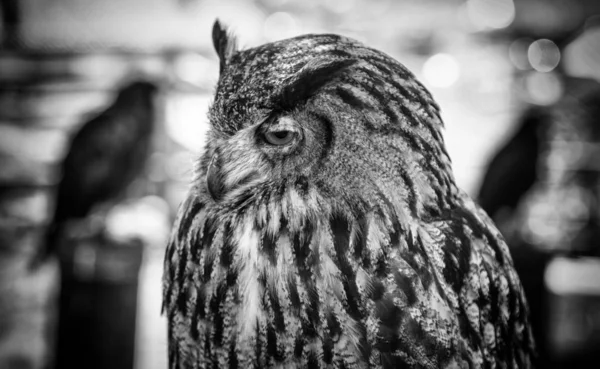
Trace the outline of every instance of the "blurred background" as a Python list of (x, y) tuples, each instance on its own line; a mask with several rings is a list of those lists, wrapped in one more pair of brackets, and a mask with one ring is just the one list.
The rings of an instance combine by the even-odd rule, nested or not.
[(395, 57), (417, 75), (439, 102), (446, 125), (445, 136), (458, 184), (482, 204), (506, 237), (529, 300), (543, 368), (581, 367), (595, 368), (600, 357), (600, 86), (600, 3), (596, 0), (253, 0), (2, 0), (0, 31), (0, 368), (166, 368), (165, 319), (160, 316), (162, 259), (173, 216), (190, 183), (193, 163), (202, 151), (207, 123), (206, 113), (218, 75), (218, 63), (209, 37), (215, 17), (230, 25), (244, 48), (305, 33), (333, 32), (356, 38)]

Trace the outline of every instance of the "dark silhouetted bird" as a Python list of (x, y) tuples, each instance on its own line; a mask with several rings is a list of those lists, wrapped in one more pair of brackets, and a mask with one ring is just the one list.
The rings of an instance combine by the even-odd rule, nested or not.
[(107, 202), (116, 201), (122, 196), (132, 181), (141, 174), (145, 167), (155, 123), (155, 107), (154, 100), (157, 90), (157, 85), (146, 81), (137, 81), (123, 87), (110, 107), (83, 125), (73, 136), (68, 152), (62, 164), (62, 178), (59, 182), (54, 216), (48, 230), (45, 246), (33, 261), (34, 266), (54, 252), (61, 233), (68, 222), (84, 218), (96, 207)]
[(514, 222), (517, 217), (517, 209), (532, 187), (537, 182), (538, 165), (541, 155), (540, 151), (545, 137), (545, 130), (550, 123), (550, 113), (547, 107), (539, 106), (532, 106), (525, 109), (518, 119), (515, 132), (493, 156), (486, 169), (477, 197), (479, 204), (496, 223), (505, 236), (512, 254), (515, 266), (523, 285), (532, 315), (530, 320), (535, 338), (539, 341), (544, 341), (545, 337), (540, 334), (544, 317), (541, 303), (544, 295), (543, 276), (548, 257), (544, 254), (523, 244), (522, 240), (516, 240), (513, 234)]
[(348, 38), (335, 35), (305, 35), (239, 51), (233, 38), (216, 22), (212, 38), (221, 62), (221, 71), (209, 117), (210, 125), (206, 149), (198, 163), (190, 192), (180, 209), (165, 256), (163, 309), (168, 318), (169, 368), (530, 368), (534, 359), (534, 345), (528, 322), (528, 308), (506, 244), (488, 216), (456, 186), (442, 136), (442, 124), (438, 107), (430, 94), (405, 67), (387, 55)]
[(537, 168), (540, 148), (544, 133), (540, 132), (549, 121), (548, 113), (544, 107), (532, 106), (525, 110), (517, 123), (517, 128), (513, 134), (491, 159), (486, 169), (477, 197), (479, 203), (492, 219), (497, 220), (499, 216), (511, 216), (522, 197), (537, 180)]
[(525, 111), (515, 135), (498, 152), (490, 162), (479, 192), (480, 204), (496, 222), (506, 239), (530, 306), (532, 331), (538, 343), (539, 365), (543, 368), (563, 368), (565, 363), (556, 360), (556, 354), (551, 344), (550, 332), (556, 321), (548, 320), (553, 308), (546, 285), (545, 273), (548, 262), (560, 253), (589, 255), (598, 254), (597, 247), (600, 236), (600, 222), (598, 209), (600, 196), (598, 191), (600, 180), (597, 163), (596, 143), (600, 141), (600, 131), (598, 121), (600, 114), (600, 84), (593, 80), (569, 77), (562, 77), (564, 95), (556, 102), (547, 106), (533, 107)]

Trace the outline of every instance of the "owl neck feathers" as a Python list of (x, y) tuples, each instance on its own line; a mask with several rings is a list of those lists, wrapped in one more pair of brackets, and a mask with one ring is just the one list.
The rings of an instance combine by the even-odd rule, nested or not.
[[(187, 211), (179, 221), (178, 233), (175, 239), (181, 248), (170, 248), (172, 255), (167, 254), (167, 260), (178, 260), (170, 265), (170, 274), (180, 276), (172, 290), (180, 293), (186, 289), (186, 273), (199, 273), (199, 288), (207, 298), (198, 299), (193, 312), (169, 295), (164, 298), (168, 312), (178, 308), (192, 319), (224, 319), (238, 333), (228, 337), (238, 340), (242, 351), (244, 342), (251, 342), (259, 330), (267, 326), (278, 326), (281, 316), (297, 309), (304, 312), (300, 315), (315, 319), (342, 304), (348, 308), (340, 311), (338, 316), (343, 333), (354, 334), (351, 326), (363, 318), (360, 308), (362, 283), (369, 283), (358, 276), (368, 270), (370, 274), (377, 271), (384, 257), (400, 246), (401, 239), (411, 239), (416, 232), (416, 224), (396, 213), (396, 209), (386, 206), (369, 209), (353, 209), (339, 201), (329, 201), (321, 197), (313, 187), (302, 193), (291, 187), (279, 196), (251, 206), (239, 213), (219, 210), (207, 204), (202, 195), (190, 196), (184, 206)], [(283, 313), (280, 306), (285, 301), (290, 307)], [(365, 337), (352, 337), (352, 341), (357, 342)], [(286, 315), (285, 322), (295, 317)], [(355, 280), (359, 284), (346, 284)], [(226, 298), (230, 294), (236, 298)]]

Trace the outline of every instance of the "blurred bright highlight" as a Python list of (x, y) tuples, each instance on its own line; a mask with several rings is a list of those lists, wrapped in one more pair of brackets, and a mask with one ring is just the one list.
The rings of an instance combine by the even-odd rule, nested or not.
[(201, 86), (211, 85), (215, 83), (219, 72), (218, 69), (218, 63), (199, 54), (189, 52), (191, 53), (182, 53), (175, 58), (173, 64), (173, 69), (176, 77), (183, 81)]
[(279, 40), (299, 35), (301, 32), (301, 28), (298, 20), (289, 13), (283, 12), (275, 12), (268, 17), (264, 23), (263, 30), (265, 38), (270, 41)]
[(166, 126), (167, 134), (176, 142), (185, 148), (195, 153), (200, 153), (204, 147), (205, 141), (205, 136), (208, 129), (208, 123), (207, 112), (212, 98), (208, 95), (175, 94), (167, 100), (166, 109)]
[(531, 69), (531, 65), (529, 61), (528, 54), (528, 50), (533, 40), (528, 38), (521, 38), (512, 42), (509, 48), (509, 58), (512, 64), (517, 68), (521, 70), (527, 70)]
[(515, 7), (512, 0), (469, 0), (466, 4), (466, 9), (468, 17), (472, 24), (477, 28), (481, 30), (490, 29), (501, 29), (510, 25), (515, 20)]
[(561, 56), (560, 50), (556, 44), (550, 40), (546, 39), (535, 40), (529, 47), (527, 55), (531, 66), (536, 70), (540, 72), (550, 72), (557, 66), (560, 60)]
[(111, 236), (118, 240), (125, 240), (133, 238), (138, 238), (144, 240), (148, 245), (163, 248), (167, 241), (171, 226), (169, 215), (170, 208), (165, 200), (157, 196), (147, 196), (138, 200), (116, 206), (108, 213), (106, 221), (106, 227)]
[(564, 89), (561, 81), (554, 73), (546, 73), (532, 72), (526, 77), (525, 84), (527, 91), (532, 102), (541, 105), (549, 105), (558, 101), (562, 95)]
[(460, 73), (460, 68), (458, 63), (454, 57), (448, 54), (441, 53), (431, 56), (424, 64), (422, 72), (424, 77), (431, 86), (441, 88), (448, 88), (458, 80)]
[(549, 290), (557, 294), (567, 294), (571, 293), (586, 294), (600, 294), (600, 265), (600, 261), (596, 258), (583, 258), (575, 259), (563, 257), (557, 257), (550, 262), (546, 269), (544, 277), (547, 286)]

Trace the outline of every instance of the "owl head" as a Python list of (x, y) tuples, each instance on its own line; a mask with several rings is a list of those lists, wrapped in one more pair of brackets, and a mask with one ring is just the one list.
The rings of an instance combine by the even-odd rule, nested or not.
[(429, 93), (405, 67), (389, 56), (348, 38), (330, 34), (311, 34), (275, 42), (244, 50), (237, 49), (235, 38), (217, 21), (213, 28), (213, 43), (220, 60), (220, 74), (213, 103), (209, 110), (210, 129), (206, 149), (197, 169), (196, 190), (218, 208), (241, 211), (248, 206), (259, 206), (275, 201), (286, 203), (290, 211), (322, 211), (334, 207), (356, 212), (377, 208), (391, 210), (402, 216), (421, 217), (433, 216), (450, 205), (455, 190), (450, 165), (441, 134), (442, 124), (438, 107)]

